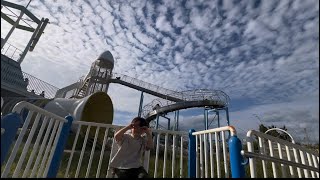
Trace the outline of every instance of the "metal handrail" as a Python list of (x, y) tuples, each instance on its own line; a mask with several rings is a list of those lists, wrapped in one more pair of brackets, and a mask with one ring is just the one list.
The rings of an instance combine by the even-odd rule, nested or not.
[(22, 72), (24, 79), (28, 78), (28, 82), (29, 82), (27, 86), (27, 91), (32, 92), (33, 89), (35, 93), (36, 94), (41, 95), (42, 91), (44, 91), (45, 92), (44, 97), (47, 98), (54, 98), (56, 93), (59, 89), (59, 88), (46, 82), (31, 75), (25, 72)]
[(44, 93), (43, 97), (48, 98), (54, 98), (55, 95), (59, 88), (48, 83), (40, 79), (25, 72), (21, 71), (22, 73), (21, 75), (18, 70), (17, 72), (14, 71), (5, 70), (1, 72), (1, 79), (3, 83), (7, 83), (11, 85), (12, 85), (18, 89), (26, 91), (33, 93), (37, 95), (41, 95), (42, 91), (44, 91)]
[(6, 43), (2, 48), (1, 50), (1, 54), (5, 55), (10, 58), (16, 61), (18, 61), (22, 53), (22, 51), (16, 47), (11, 44), (7, 42)]
[[(220, 102), (226, 107), (229, 103), (230, 99), (228, 95), (224, 92), (220, 90), (199, 89), (198, 89), (194, 90), (191, 90), (179, 92), (176, 92), (172, 94), (167, 94), (167, 96), (175, 97), (181, 99), (185, 101), (201, 101), (208, 100)], [(152, 112), (154, 107), (158, 104), (161, 106), (166, 106), (171, 105), (177, 103), (163, 98), (162, 98), (158, 98), (143, 106), (143, 116), (145, 117), (151, 112)]]
[(249, 158), (258, 158), (262, 160), (272, 161), (273, 162), (277, 162), (283, 164), (284, 164), (301, 168), (306, 169), (313, 171), (320, 172), (319, 169), (311, 166), (304, 165), (300, 163), (295, 163), (295, 162), (282, 159), (272, 157), (262, 154), (255, 153), (249, 152), (247, 152), (243, 150), (241, 151), (241, 155), (242, 155)]

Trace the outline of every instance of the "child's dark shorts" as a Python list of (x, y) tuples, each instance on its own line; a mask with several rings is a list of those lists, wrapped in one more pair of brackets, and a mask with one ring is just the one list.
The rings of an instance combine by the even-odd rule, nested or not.
[(118, 178), (148, 178), (148, 174), (145, 169), (142, 166), (138, 168), (124, 169), (113, 168), (112, 173), (113, 177)]

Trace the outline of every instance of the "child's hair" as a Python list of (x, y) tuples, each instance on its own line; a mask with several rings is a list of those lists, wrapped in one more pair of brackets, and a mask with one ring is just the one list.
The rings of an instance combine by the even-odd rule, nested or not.
[(137, 121), (141, 122), (140, 123), (140, 127), (145, 127), (143, 126), (149, 127), (149, 124), (144, 118), (140, 117), (135, 117), (132, 121), (131, 123), (133, 123)]

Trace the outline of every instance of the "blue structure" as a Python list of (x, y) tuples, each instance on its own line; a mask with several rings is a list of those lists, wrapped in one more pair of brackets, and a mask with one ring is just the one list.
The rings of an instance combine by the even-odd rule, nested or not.
[(193, 131), (194, 133), (195, 131), (196, 130), (192, 129), (190, 130), (189, 131), (189, 143), (188, 164), (188, 177), (191, 178), (196, 178), (196, 148), (196, 141), (195, 136), (192, 135)]
[(50, 164), (47, 176), (47, 178), (55, 178), (58, 172), (58, 170), (60, 163), (64, 150), (71, 128), (73, 120), (72, 116), (67, 116), (66, 118), (68, 122), (64, 124), (58, 141), (54, 154), (52, 160), (51, 164)]
[(9, 149), (12, 143), (13, 142), (21, 123), (22, 119), (21, 119), (19, 114), (15, 113), (10, 113), (2, 118), (1, 121), (1, 128), (5, 130), (4, 134), (1, 135), (1, 166), (4, 161), (8, 152)]
[(243, 160), (241, 153), (242, 147), (241, 141), (239, 139), (235, 134), (233, 137), (232, 135), (228, 142), (229, 144), (230, 162), (231, 166), (231, 170), (232, 178), (244, 178), (245, 176), (245, 174), (244, 165), (242, 164)]

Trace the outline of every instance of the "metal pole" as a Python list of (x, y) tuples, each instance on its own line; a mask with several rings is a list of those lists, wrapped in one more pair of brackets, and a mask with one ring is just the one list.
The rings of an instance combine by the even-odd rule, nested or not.
[(32, 36), (26, 47), (19, 60), (18, 61), (19, 64), (21, 64), (26, 55), (28, 50), (32, 51), (34, 48), (36, 44), (43, 32), (46, 26), (49, 22), (49, 20), (47, 17), (46, 19), (42, 18), (40, 23), (39, 23)]
[(138, 117), (141, 117), (142, 109), (143, 104), (143, 100), (144, 96), (143, 95), (143, 90), (141, 93), (140, 100), (138, 113)]
[[(23, 18), (21, 17), (25, 14), (23, 13), (25, 12), (21, 11), (19, 16), (16, 21), (13, 25), (12, 27), (5, 38), (4, 41), (1, 42), (1, 50), (5, 44), (13, 32), (16, 27), (19, 23), (19, 21)], [(29, 5), (31, 1), (32, 0), (30, 0), (25, 8), (27, 8)], [(2, 10), (2, 5), (1, 8)]]
[(5, 38), (1, 43), (1, 50), (6, 43), (9, 38), (15, 29), (16, 27), (19, 23), (19, 22), (24, 14), (24, 13), (22, 10), (18, 18), (15, 23), (14, 23), (12, 27)]
[(225, 108), (226, 112), (227, 124), (229, 127), (230, 123), (229, 118), (229, 114), (228, 107)]
[(156, 119), (156, 129), (158, 129), (159, 125), (159, 114), (157, 114)]
[(218, 125), (218, 129), (220, 127), (220, 123), (219, 112), (220, 111), (216, 110), (217, 119)]
[(179, 110), (177, 111), (175, 111), (175, 129), (173, 130), (178, 131), (179, 129)]
[(204, 111), (204, 120), (205, 130), (209, 129), (208, 128), (208, 111), (205, 106)]
[(192, 133), (196, 131), (194, 129), (190, 129), (192, 130), (189, 130), (189, 145), (188, 162), (188, 177), (191, 178), (196, 178), (196, 148), (196, 138)]
[(242, 147), (242, 143), (236, 135), (233, 136), (228, 140), (229, 144), (230, 160), (231, 172), (232, 178), (245, 178), (245, 172), (244, 165), (242, 165), (243, 159), (241, 153)]

